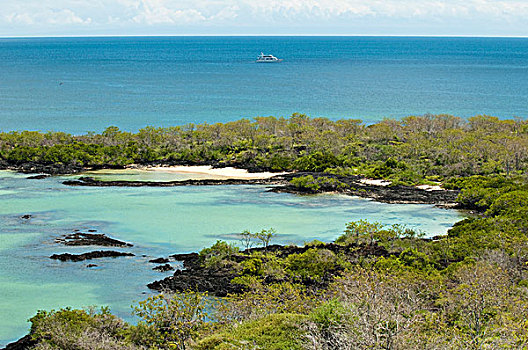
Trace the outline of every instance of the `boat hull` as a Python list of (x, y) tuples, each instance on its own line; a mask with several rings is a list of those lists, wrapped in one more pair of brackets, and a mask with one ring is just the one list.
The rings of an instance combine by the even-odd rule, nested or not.
[(256, 63), (278, 63), (283, 61), (283, 59), (279, 59), (275, 60), (256, 60)]

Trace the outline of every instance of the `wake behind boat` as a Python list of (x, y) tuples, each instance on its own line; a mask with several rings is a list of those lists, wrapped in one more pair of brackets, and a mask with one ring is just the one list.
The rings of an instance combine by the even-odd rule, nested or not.
[(284, 59), (280, 59), (272, 55), (265, 55), (261, 52), (256, 61), (258, 63), (276, 63), (284, 61), (282, 60)]

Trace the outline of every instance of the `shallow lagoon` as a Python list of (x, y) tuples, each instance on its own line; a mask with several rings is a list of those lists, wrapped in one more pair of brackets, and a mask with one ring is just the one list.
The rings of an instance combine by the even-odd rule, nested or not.
[[(428, 205), (405, 205), (385, 204), (363, 199), (341, 195), (300, 196), (291, 194), (266, 192), (266, 186), (199, 186), (156, 188), (151, 187), (129, 188), (70, 187), (62, 185), (64, 178), (54, 177), (38, 180), (28, 180), (26, 175), (0, 170), (0, 296), (0, 346), (25, 334), (28, 327), (26, 320), (38, 310), (70, 306), (109, 305), (114, 312), (123, 317), (130, 318), (131, 304), (142, 299), (150, 292), (145, 284), (170, 274), (153, 271), (149, 259), (170, 254), (198, 250), (213, 243), (218, 239), (233, 239), (235, 233), (246, 229), (255, 230), (272, 227), (279, 233), (276, 243), (301, 243), (316, 239), (332, 241), (343, 231), (345, 223), (352, 220), (365, 219), (389, 224), (400, 223), (432, 235), (444, 232), (464, 215), (458, 211), (441, 209)], [(94, 247), (64, 247), (55, 243), (54, 239), (75, 229), (86, 230), (91, 229), (134, 244), (131, 249), (116, 249), (131, 251), (136, 257), (97, 260), (76, 263), (55, 261), (48, 258), (51, 254), (66, 252), (78, 253), (98, 249)], [(87, 264), (93, 262), (99, 266), (93, 269), (86, 268)], [(29, 213), (33, 218), (26, 220), (20, 217)]]

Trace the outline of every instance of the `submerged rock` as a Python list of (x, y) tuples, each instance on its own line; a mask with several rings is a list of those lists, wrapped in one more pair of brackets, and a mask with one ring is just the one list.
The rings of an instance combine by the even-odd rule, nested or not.
[(159, 257), (161, 258), (152, 259), (148, 261), (151, 263), (161, 264), (168, 263), (170, 260), (167, 258)]
[(126, 252), (110, 251), (93, 251), (88, 253), (78, 254), (72, 254), (68, 253), (58, 254), (54, 254), (49, 258), (62, 261), (69, 261), (76, 262), (93, 259), (98, 258), (112, 257), (112, 258), (116, 257), (127, 256), (135, 256), (134, 254)]
[(36, 175), (27, 177), (27, 179), (44, 179), (50, 177), (50, 175), (48, 174), (38, 174), (40, 175)]

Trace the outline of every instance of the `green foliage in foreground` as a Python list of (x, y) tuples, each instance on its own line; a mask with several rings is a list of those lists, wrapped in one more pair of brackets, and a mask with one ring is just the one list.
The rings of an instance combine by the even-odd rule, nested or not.
[[(72, 135), (60, 132), (41, 133), (28, 131), (0, 133), (0, 166), (18, 166), (31, 162), (47, 165), (63, 164), (76, 167), (121, 167), (131, 164), (210, 164), (276, 171), (293, 170), (348, 175), (361, 174), (368, 177), (390, 179), (395, 183), (410, 184), (420, 182), (439, 181), (452, 177), (503, 173), (509, 175), (525, 172), (528, 168), (528, 121), (516, 120), (502, 120), (488, 116), (476, 116), (466, 120), (448, 115), (411, 116), (400, 120), (387, 120), (368, 126), (357, 120), (343, 120), (333, 121), (323, 118), (311, 118), (301, 114), (295, 114), (288, 118), (258, 117), (251, 121), (246, 119), (226, 123), (189, 125), (164, 128), (147, 127), (136, 133), (122, 131), (115, 127), (110, 127), (100, 134)], [(296, 185), (317, 187), (325, 178), (305, 179)]]
[(284, 350), (292, 350), (303, 349), (302, 333), (298, 326), (306, 319), (305, 315), (282, 313), (265, 316), (257, 320), (249, 321), (233, 327), (228, 327), (224, 330), (206, 337), (198, 342), (193, 349), (200, 350), (255, 349)]
[[(424, 239), (417, 233), (398, 225), (389, 226), (365, 221), (349, 222), (334, 245), (313, 241), (304, 250), (284, 255), (277, 249), (242, 250), (221, 240), (199, 252), (208, 268), (231, 268), (238, 276), (232, 281), (247, 288), (244, 293), (221, 299), (211, 298), (201, 293), (160, 294), (151, 297), (135, 306), (135, 313), (141, 319), (137, 325), (127, 324), (104, 309), (100, 311), (66, 309), (48, 312), (40, 311), (32, 319), (31, 336), (38, 341), (37, 349), (299, 349), (528, 349), (528, 248), (527, 181), (524, 177), (478, 176), (452, 181), (446, 185), (461, 189), (460, 200), (470, 201), (482, 213), (458, 222), (446, 236)], [(377, 250), (384, 254), (364, 256), (355, 252)], [(240, 236), (255, 239), (254, 233), (247, 231)], [(262, 230), (266, 239), (273, 230)]]

